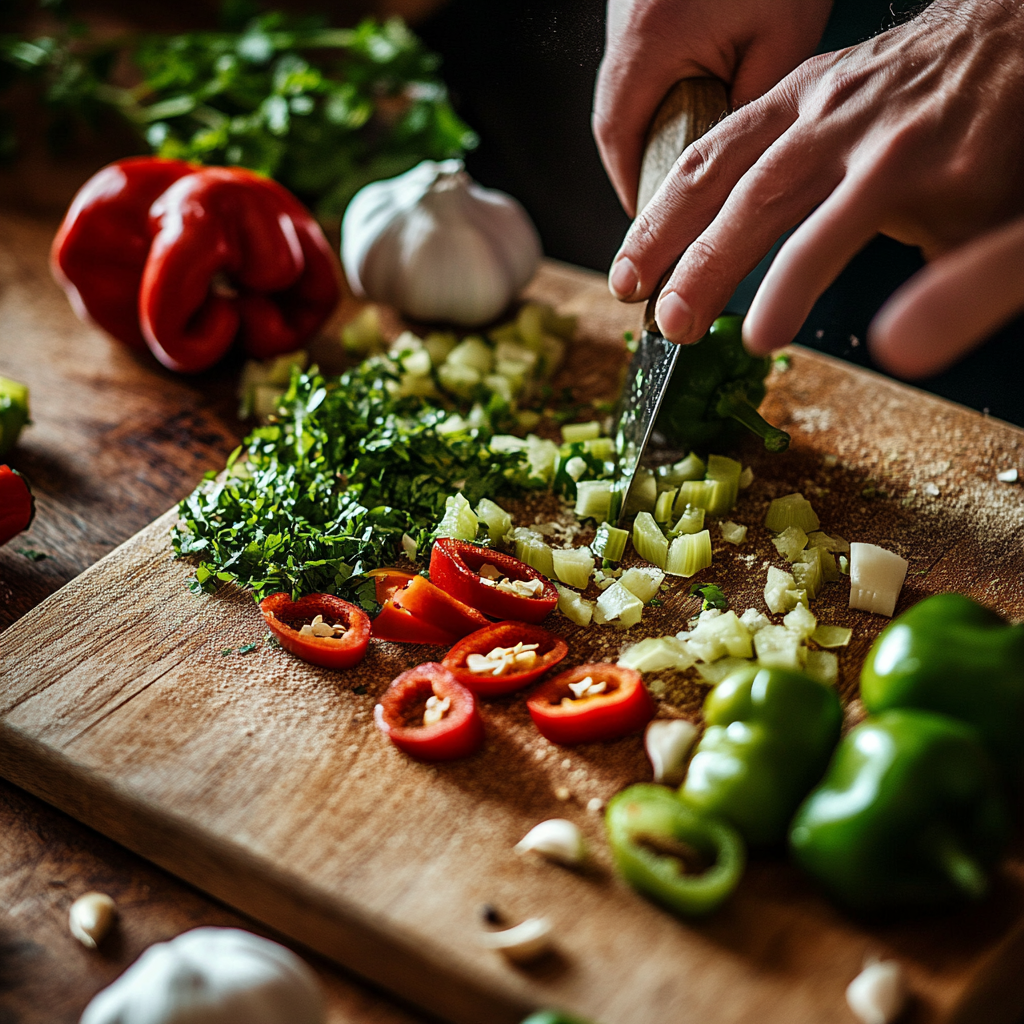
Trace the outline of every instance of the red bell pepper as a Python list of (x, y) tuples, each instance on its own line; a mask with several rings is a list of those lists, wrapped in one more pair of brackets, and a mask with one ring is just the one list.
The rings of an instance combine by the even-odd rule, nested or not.
[[(278, 592), (263, 599), (259, 606), (267, 625), (283, 648), (305, 661), (325, 668), (340, 669), (352, 667), (364, 658), (369, 642), (371, 626), (369, 616), (359, 608), (334, 595), (313, 593), (293, 602), (288, 593)], [(303, 625), (315, 628), (317, 615), (328, 625), (342, 629), (340, 635), (320, 636), (302, 632)]]
[[(566, 745), (615, 739), (643, 728), (655, 715), (656, 707), (638, 671), (607, 663), (590, 663), (563, 672), (540, 686), (527, 700), (527, 707), (536, 726), (543, 736), (555, 743)], [(585, 690), (582, 685), (588, 677), (592, 682)], [(576, 684), (577, 692), (572, 689), (571, 684)]]
[[(531, 567), (512, 556), (463, 541), (441, 537), (433, 545), (430, 562), (431, 580), (446, 592), (486, 614), (500, 619), (539, 623), (557, 606), (558, 595), (550, 581)], [(525, 582), (538, 581), (543, 585), (536, 596), (524, 596), (506, 591), (480, 576), (480, 569), (490, 564), (507, 580)]]
[(444, 761), (469, 756), (482, 746), (485, 734), (475, 695), (458, 681), (443, 664), (427, 663), (400, 674), (391, 684), (375, 708), (375, 723), (397, 747), (412, 756), (425, 761)]
[[(522, 688), (538, 679), (566, 656), (568, 648), (564, 640), (538, 626), (519, 622), (507, 621), (490, 625), (466, 636), (449, 651), (442, 663), (450, 670), (457, 680), (477, 694), (488, 696), (505, 694)], [(510, 661), (499, 674), (472, 671), (466, 663), (471, 655), (485, 656), (497, 649), (513, 649), (517, 644), (536, 645), (535, 659), (526, 666), (520, 667)], [(495, 669), (501, 665), (501, 660), (493, 659)]]
[(277, 183), (243, 168), (205, 167), (155, 158), (135, 158), (110, 165), (87, 182), (73, 201), (51, 249), (51, 266), (78, 312), (135, 349), (147, 346), (166, 367), (183, 372), (200, 372), (220, 360), (238, 335), (249, 355), (262, 360), (297, 348), (331, 315), (339, 296), (339, 263), (318, 225), (298, 200)]
[(391, 569), (374, 571), (369, 574), (374, 577), (377, 600), (382, 604), (382, 610), (373, 621), (373, 637), (398, 642), (438, 644), (449, 646), (462, 637), (488, 624), (487, 617), (446, 593), (424, 577)]
[(6, 465), (0, 465), (0, 546), (4, 545), (15, 536), (28, 528), (32, 521), (35, 511), (34, 500), (26, 480), (15, 470)]

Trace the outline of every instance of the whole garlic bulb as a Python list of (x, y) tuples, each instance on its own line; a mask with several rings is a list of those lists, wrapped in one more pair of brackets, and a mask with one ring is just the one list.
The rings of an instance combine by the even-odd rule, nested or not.
[(270, 940), (236, 929), (206, 927), (193, 929), (168, 942), (153, 945), (110, 986), (95, 996), (83, 1013), (79, 1024), (275, 1024), (324, 1024), (323, 998), (312, 970), (295, 953)]
[(357, 295), (395, 307), (404, 314), (418, 320), (447, 321), (464, 326), (478, 326), (496, 318), (534, 274), (541, 257), (540, 239), (525, 210), (515, 199), (501, 192), (481, 187), (467, 175), (460, 160), (425, 161), (398, 177), (368, 184), (351, 200), (342, 221), (342, 258), (349, 283)]

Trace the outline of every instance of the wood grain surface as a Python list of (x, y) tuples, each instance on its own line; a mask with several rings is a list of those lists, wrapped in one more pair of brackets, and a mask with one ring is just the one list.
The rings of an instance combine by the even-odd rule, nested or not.
[[(909, 1021), (1011, 1021), (1024, 1000), (1024, 866), (1018, 849), (1006, 862), (985, 905), (956, 913), (869, 929), (838, 914), (783, 860), (756, 860), (732, 903), (706, 923), (681, 924), (637, 897), (612, 877), (598, 819), (586, 805), (650, 775), (637, 738), (564, 751), (537, 737), (518, 697), (487, 704), (488, 747), (462, 764), (427, 767), (409, 761), (384, 742), (372, 726), (372, 703), (395, 673), (433, 652), (377, 643), (362, 667), (344, 675), (315, 670), (262, 643), (248, 656), (219, 654), (264, 635), (252, 600), (229, 589), (197, 599), (182, 586), (189, 568), (170, 559), (167, 516), (43, 603), (3, 637), (0, 767), (7, 777), (208, 891), (452, 1021), (515, 1021), (534, 1004), (562, 1004), (604, 1021), (849, 1022), (841, 993), (868, 954), (896, 956), (907, 968), (915, 998)], [(757, 479), (730, 517), (751, 527), (749, 543), (737, 553), (715, 538), (716, 564), (700, 576), (721, 583), (737, 606), (758, 605), (767, 562), (780, 561), (761, 525), (769, 498), (798, 489), (813, 500), (826, 530), (893, 548), (912, 561), (900, 608), (930, 592), (957, 588), (1019, 618), (1024, 614), (1021, 488), (998, 484), (996, 470), (1024, 466), (1024, 433), (817, 355), (796, 351), (790, 371), (776, 375), (766, 413), (795, 435), (792, 450), (781, 458), (746, 448)], [(581, 329), (564, 377), (585, 393), (606, 391), (621, 367), (621, 329), (630, 313), (609, 299), (602, 279), (548, 263), (532, 287), (534, 295), (581, 314)], [(529, 970), (514, 968), (477, 945), (482, 903), (494, 904), (511, 922), (542, 912), (555, 923), (558, 952)], [(532, 823), (556, 814), (577, 819), (594, 848), (594, 866), (580, 873), (515, 858), (510, 848)], [(856, 670), (881, 621), (846, 609), (842, 584), (827, 588), (814, 608), (823, 620), (853, 625), (856, 640), (843, 655), (841, 688), (856, 719)], [(705, 689), (690, 674), (662, 678), (661, 714), (696, 717)], [(679, 629), (697, 605), (679, 585), (628, 639)], [(614, 654), (627, 638), (611, 629), (579, 631), (562, 622), (576, 662)], [(520, 503), (520, 522), (554, 510)]]

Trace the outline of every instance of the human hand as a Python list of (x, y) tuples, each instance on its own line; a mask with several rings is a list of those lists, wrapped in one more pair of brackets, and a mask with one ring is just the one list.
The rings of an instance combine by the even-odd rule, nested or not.
[(593, 130), (606, 169), (626, 212), (634, 216), (643, 141), (659, 103), (677, 81), (684, 78), (713, 76), (730, 85), (731, 106), (737, 107), (762, 95), (814, 51), (829, 15), (832, 0), (729, 0), (609, 0), (605, 54), (600, 67), (595, 94)]
[(656, 316), (665, 337), (685, 344), (701, 337), (739, 283), (786, 230), (804, 221), (782, 247), (759, 290), (745, 322), (745, 342), (760, 355), (791, 341), (817, 298), (858, 250), (878, 232), (919, 247), (931, 259), (1024, 211), (1024, 135), (1018, 130), (1024, 110), (1024, 11), (1015, 3), (992, 3), (988, 0), (938, 0), (914, 19), (853, 48), (809, 59), (766, 95), (735, 112), (691, 146), (628, 233), (609, 275), (614, 294), (635, 301), (648, 297), (678, 254), (685, 250), (660, 297)]

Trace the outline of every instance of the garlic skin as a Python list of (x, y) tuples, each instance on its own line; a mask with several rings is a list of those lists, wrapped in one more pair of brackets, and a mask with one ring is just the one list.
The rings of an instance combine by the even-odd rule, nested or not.
[(297, 955), (275, 942), (238, 929), (204, 927), (191, 930), (168, 942), (153, 945), (111, 985), (97, 995), (85, 1009), (79, 1024), (281, 1024), (324, 1024), (325, 1013), (319, 985), (312, 971)]
[(542, 255), (539, 237), (524, 208), (509, 195), (474, 184), (458, 159), (438, 162), (425, 161), (398, 177), (368, 184), (353, 197), (343, 217), (341, 255), (348, 281), (356, 295), (396, 307), (402, 313), (416, 320), (449, 322), (473, 328), (495, 319), (533, 276)]
[(555, 818), (543, 821), (530, 830), (514, 848), (515, 852), (522, 855), (532, 852), (539, 854), (549, 860), (568, 866), (580, 865), (586, 857), (586, 845), (580, 829), (575, 823), (563, 818)]
[(848, 986), (846, 992), (847, 1003), (856, 1017), (865, 1024), (890, 1024), (898, 1018), (907, 1001), (907, 986), (903, 970), (896, 961), (875, 961), (866, 964), (863, 970)]
[(645, 734), (645, 749), (653, 769), (653, 779), (654, 783), (675, 784), (681, 782), (684, 775), (687, 758), (698, 734), (698, 729), (694, 724), (684, 719), (653, 720), (648, 724)]
[(499, 951), (510, 960), (517, 963), (527, 963), (538, 958), (550, 950), (552, 943), (552, 927), (547, 918), (530, 918), (513, 927), (497, 932), (485, 932), (480, 938), (480, 945), (488, 949)]
[(114, 900), (108, 895), (97, 892), (89, 892), (75, 900), (69, 911), (69, 929), (72, 935), (88, 949), (95, 949), (112, 928), (116, 915), (116, 906)]

